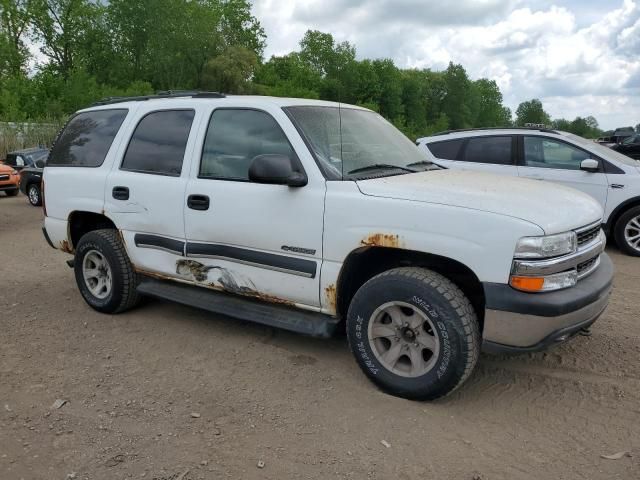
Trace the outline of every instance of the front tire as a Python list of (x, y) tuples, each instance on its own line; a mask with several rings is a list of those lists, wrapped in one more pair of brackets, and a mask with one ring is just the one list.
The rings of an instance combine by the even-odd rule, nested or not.
[(36, 184), (30, 184), (27, 189), (27, 194), (30, 204), (34, 206), (42, 206), (42, 201), (40, 189), (40, 186)]
[(103, 313), (119, 313), (131, 308), (138, 302), (137, 285), (137, 276), (128, 257), (122, 240), (118, 232), (112, 229), (102, 229), (86, 233), (79, 241), (75, 252), (74, 269), (77, 285), (86, 303), (94, 309)]
[(614, 237), (619, 248), (625, 253), (632, 256), (640, 256), (640, 206), (636, 206), (623, 213), (617, 221), (614, 227)]
[(471, 374), (477, 362), (480, 351), (480, 336), (477, 318), (471, 303), (460, 289), (444, 276), (426, 269), (410, 267), (394, 269), (381, 273), (364, 284), (356, 293), (351, 303), (347, 317), (347, 335), (350, 347), (361, 369), (379, 388), (393, 395), (416, 400), (432, 400), (449, 394), (461, 385)]

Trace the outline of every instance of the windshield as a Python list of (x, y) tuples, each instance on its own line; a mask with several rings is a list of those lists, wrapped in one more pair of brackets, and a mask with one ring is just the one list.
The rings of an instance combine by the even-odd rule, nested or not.
[(432, 165), (425, 153), (380, 115), (371, 111), (348, 108), (316, 106), (296, 106), (285, 109), (306, 139), (309, 146), (319, 161), (324, 172), (329, 179), (361, 178), (372, 175), (379, 176), (383, 174), (394, 175), (422, 170)]
[(640, 164), (640, 162), (598, 143), (570, 133), (562, 132), (563, 135), (569, 138), (586, 149), (604, 158), (607, 158), (628, 165), (636, 167)]
[(622, 141), (623, 144), (631, 144), (640, 141), (640, 135), (631, 135)]

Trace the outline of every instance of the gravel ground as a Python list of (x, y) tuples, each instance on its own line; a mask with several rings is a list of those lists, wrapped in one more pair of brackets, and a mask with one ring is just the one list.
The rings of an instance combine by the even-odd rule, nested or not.
[[(482, 356), (478, 367), (466, 385), (448, 398), (431, 403), (412, 402), (385, 395), (368, 382), (351, 357), (344, 337), (318, 340), (216, 316), (192, 308), (150, 300), (131, 312), (111, 317), (94, 312), (81, 300), (64, 254), (48, 247), (41, 234), (42, 211), (29, 205), (25, 197), (8, 198), (0, 195), (0, 472), (0, 479), (116, 479), (133, 478), (185, 480), (230, 478), (247, 479), (540, 479), (640, 479), (640, 296), (640, 258), (630, 258), (609, 247), (616, 266), (615, 288), (608, 310), (594, 326), (592, 337), (579, 337), (546, 353), (516, 357)], [(617, 460), (600, 457), (628, 451)], [(67, 401), (61, 408), (52, 408), (57, 399)]]

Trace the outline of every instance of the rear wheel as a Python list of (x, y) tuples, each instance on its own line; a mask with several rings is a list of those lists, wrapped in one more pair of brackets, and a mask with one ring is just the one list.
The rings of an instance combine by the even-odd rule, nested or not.
[(105, 313), (119, 313), (132, 307), (138, 302), (137, 285), (137, 277), (128, 257), (123, 243), (117, 231), (112, 229), (94, 230), (84, 235), (78, 243), (75, 254), (74, 268), (77, 285), (85, 301), (95, 310)]
[(460, 289), (448, 279), (432, 271), (421, 268), (397, 268), (383, 273), (371, 279), (360, 288), (352, 300), (347, 317), (347, 334), (351, 349), (364, 373), (383, 390), (394, 395), (411, 399), (435, 399), (449, 394), (462, 384), (472, 372), (478, 359), (480, 350), (480, 335), (476, 315), (469, 301)]
[(626, 254), (634, 256), (640, 256), (640, 206), (636, 206), (623, 213), (617, 221), (614, 227), (614, 237), (619, 248)]
[(30, 184), (27, 189), (27, 195), (30, 203), (34, 206), (41, 206), (42, 204), (41, 194), (40, 190), (40, 186), (36, 184)]
[(9, 190), (5, 191), (6, 195), (10, 197), (14, 197), (18, 195), (19, 190), (17, 189), (13, 190)]

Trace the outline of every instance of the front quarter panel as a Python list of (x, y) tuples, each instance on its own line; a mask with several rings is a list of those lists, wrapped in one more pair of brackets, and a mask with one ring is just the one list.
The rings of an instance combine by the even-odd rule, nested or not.
[(418, 251), (442, 256), (458, 261), (471, 269), (482, 282), (507, 283), (517, 240), (524, 236), (545, 234), (539, 226), (520, 219), (472, 209), (420, 202), (377, 197), (364, 195), (359, 191), (355, 182), (328, 182), (325, 212), (324, 257), (321, 279), (323, 296), (323, 312), (335, 314), (335, 288), (342, 264), (350, 253), (357, 249), (374, 245)]

